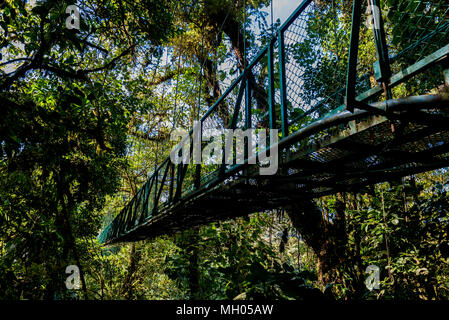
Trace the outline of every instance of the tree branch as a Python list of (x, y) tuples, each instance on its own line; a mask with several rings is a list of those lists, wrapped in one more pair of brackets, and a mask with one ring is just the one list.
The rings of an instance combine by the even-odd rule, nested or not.
[(0, 64), (0, 67), (13, 63), (23, 61), (31, 61), (31, 59), (29, 58), (18, 58), (16, 59), (10, 60)]

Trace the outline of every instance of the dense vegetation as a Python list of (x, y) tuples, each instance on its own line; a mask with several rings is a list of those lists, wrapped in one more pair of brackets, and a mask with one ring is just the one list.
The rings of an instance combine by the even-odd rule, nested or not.
[[(270, 5), (269, 0), (191, 0), (77, 1), (81, 14), (80, 30), (66, 28), (66, 10), (71, 1), (36, 1), (8, 0), (0, 3), (0, 155), (0, 299), (247, 299), (264, 297), (278, 299), (449, 299), (449, 202), (447, 170), (441, 170), (369, 187), (356, 193), (342, 193), (296, 204), (274, 211), (257, 213), (247, 217), (194, 228), (180, 233), (118, 247), (103, 248), (96, 238), (99, 232), (137, 191), (155, 167), (170, 152), (169, 133), (176, 125), (188, 128), (221, 95), (225, 82), (234, 77), (261, 43), (265, 42), (279, 22), (269, 23), (263, 9)], [(317, 39), (339, 17), (341, 25), (350, 25), (349, 1), (335, 0), (344, 10), (337, 12), (326, 7), (326, 2), (316, 1), (324, 8), (320, 26), (311, 22), (310, 29)], [(320, 78), (305, 79), (307, 88), (312, 92), (330, 78), (326, 66), (333, 65), (344, 71), (344, 62), (327, 61), (324, 54)], [(83, 287), (76, 291), (65, 289), (67, 265), (79, 265)], [(377, 265), (381, 271), (380, 290), (369, 291), (365, 285), (368, 265)], [(348, 34), (339, 34), (340, 38), (330, 39), (322, 51), (347, 50)], [(313, 42), (294, 48), (299, 63), (318, 58), (311, 55)], [(414, 92), (428, 85), (424, 80), (398, 90)], [(367, 56), (366, 64), (372, 66), (373, 56)], [(310, 94), (303, 99), (315, 99)]]

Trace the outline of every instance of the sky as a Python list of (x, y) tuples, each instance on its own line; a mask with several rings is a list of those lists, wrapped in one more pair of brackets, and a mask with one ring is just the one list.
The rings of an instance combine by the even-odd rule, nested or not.
[[(279, 18), (282, 25), (286, 20), (294, 11), (300, 4), (304, 0), (272, 0), (273, 10), (273, 21), (275, 21)], [(4, 67), (0, 67), (4, 71), (8, 73), (15, 70), (19, 64), (11, 64)], [(268, 13), (267, 19), (267, 23), (271, 23), (271, 6), (266, 7), (268, 8), (261, 9)], [(3, 56), (7, 56), (6, 54), (6, 50), (2, 50), (1, 52)], [(35, 0), (31, 0), (31, 6), (34, 6)], [(16, 45), (22, 48), (24, 44), (18, 44)]]
[[(273, 11), (274, 21), (279, 18), (281, 21), (281, 23), (285, 22), (285, 21), (294, 11), (303, 1), (304, 0), (272, 0), (273, 2)], [(268, 7), (267, 11), (270, 15), (270, 7)], [(270, 17), (267, 21), (271, 21)]]

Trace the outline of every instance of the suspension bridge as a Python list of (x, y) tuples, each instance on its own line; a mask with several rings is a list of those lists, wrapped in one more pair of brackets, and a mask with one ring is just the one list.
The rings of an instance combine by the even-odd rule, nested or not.
[[(277, 145), (279, 156), (279, 168), (276, 175), (259, 176), (259, 164), (252, 164), (249, 154), (241, 164), (202, 165), (193, 163), (174, 165), (169, 157), (161, 163), (138, 192), (102, 232), (98, 240), (107, 245), (122, 242), (137, 241), (175, 232), (194, 226), (285, 206), (305, 198), (314, 198), (339, 192), (356, 192), (366, 186), (449, 166), (449, 4), (446, 0), (336, 1), (332, 2), (305, 0), (252, 59), (240, 75), (200, 120), (203, 130), (264, 128), (280, 130)], [(195, 139), (191, 130), (187, 139)]]

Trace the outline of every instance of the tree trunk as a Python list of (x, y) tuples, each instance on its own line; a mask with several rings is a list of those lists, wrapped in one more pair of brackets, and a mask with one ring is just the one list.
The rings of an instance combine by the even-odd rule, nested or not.
[(79, 255), (76, 246), (75, 238), (72, 231), (69, 218), (69, 210), (65, 201), (64, 196), (65, 194), (69, 200), (69, 208), (73, 208), (70, 204), (71, 200), (70, 192), (68, 186), (59, 180), (57, 181), (58, 199), (60, 203), (62, 209), (59, 216), (61, 232), (64, 239), (64, 250), (63, 248), (64, 255), (67, 255), (70, 250), (79, 270), (82, 289), (84, 295), (84, 299), (88, 299), (87, 289), (84, 275), (84, 271), (80, 261)]
[(199, 268), (198, 263), (199, 250), (198, 246), (199, 238), (199, 228), (194, 228), (189, 230), (184, 231), (178, 242), (175, 238), (175, 242), (183, 251), (183, 255), (188, 256), (188, 261), (187, 272), (186, 276), (188, 280), (188, 285), (190, 293), (190, 299), (200, 299), (200, 277), (198, 269)]
[(331, 283), (342, 283), (346, 280), (342, 276), (344, 271), (349, 272), (353, 275), (354, 281), (349, 284), (355, 296), (359, 295), (363, 288), (361, 284), (362, 280), (359, 270), (354, 270), (354, 263), (356, 263), (359, 257), (355, 257), (357, 251), (348, 249), (348, 237), (346, 227), (345, 208), (346, 210), (346, 200), (344, 196), (340, 195), (335, 205), (335, 219), (331, 222), (326, 219), (316, 204), (310, 199), (305, 199), (287, 208), (287, 212), (291, 220), (293, 225), (302, 237), (306, 245), (313, 250), (318, 260), (317, 264), (319, 280), (323, 287)]
[(124, 291), (125, 299), (130, 300), (133, 298), (133, 286), (132, 284), (134, 279), (134, 275), (136, 272), (138, 268), (138, 264), (141, 257), (140, 251), (136, 251), (136, 245), (135, 243), (131, 243), (130, 248), (130, 256), (129, 258), (127, 274), (124, 281)]
[[(248, 65), (248, 61), (246, 58), (245, 50), (248, 46), (247, 42), (242, 31), (242, 25), (236, 18), (234, 14), (228, 12), (228, 8), (222, 6), (221, 10), (210, 10), (217, 13), (207, 15), (208, 25), (213, 27), (215, 32), (222, 31), (227, 35), (230, 40), (232, 48), (238, 62), (238, 68), (241, 72)], [(249, 77), (250, 86), (252, 91), (252, 96), (255, 100), (257, 104), (257, 107), (263, 115), (267, 110), (268, 102), (268, 94), (263, 85), (259, 84), (256, 78), (252, 73)], [(268, 126), (268, 117), (261, 125)], [(208, 86), (213, 89), (216, 83), (212, 82)], [(208, 72), (207, 68), (207, 62), (205, 71)], [(225, 118), (229, 120), (229, 115)], [(227, 16), (226, 20), (223, 19)], [(236, 9), (238, 10), (238, 4)], [(217, 79), (215, 74), (215, 79)]]
[(291, 220), (293, 225), (302, 236), (305, 242), (314, 252), (318, 259), (318, 267), (319, 279), (323, 286), (336, 280), (336, 267), (340, 265), (341, 259), (337, 253), (337, 249), (335, 243), (329, 233), (329, 226), (324, 219), (319, 209), (311, 199), (304, 199), (303, 201), (296, 203), (288, 208), (287, 207), (287, 212)]

